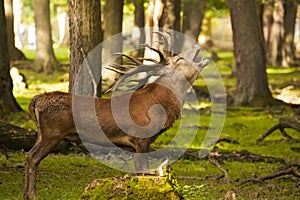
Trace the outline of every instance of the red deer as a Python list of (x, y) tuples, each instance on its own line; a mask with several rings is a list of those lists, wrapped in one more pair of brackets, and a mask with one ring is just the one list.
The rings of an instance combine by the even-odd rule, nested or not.
[[(140, 129), (132, 128), (131, 124), (127, 124), (129, 120), (122, 118), (123, 99), (129, 98), (127, 93), (109, 98), (99, 98), (84, 96), (80, 96), (62, 92), (54, 92), (37, 95), (33, 98), (29, 105), (30, 112), (34, 115), (36, 124), (38, 130), (36, 143), (26, 155), (25, 181), (24, 194), (24, 198), (29, 199), (36, 198), (36, 178), (37, 168), (41, 160), (49, 154), (57, 144), (71, 133), (85, 132), (82, 130), (78, 130), (74, 120), (72, 109), (72, 100), (82, 102), (81, 112), (83, 113), (81, 121), (86, 127), (91, 126), (90, 121), (89, 111), (84, 109), (85, 103), (89, 101), (93, 101), (98, 123), (106, 136), (113, 144), (133, 149), (137, 153), (134, 158), (136, 170), (140, 172), (146, 171), (148, 168), (147, 158), (141, 153), (148, 153), (150, 144), (154, 142), (158, 136), (171, 127), (174, 122), (180, 117), (182, 107), (186, 91), (197, 78), (200, 72), (210, 61), (202, 57), (202, 60), (196, 62), (196, 57), (199, 56), (200, 46), (196, 43), (192, 48), (178, 55), (170, 57), (166, 60), (162, 59), (160, 63), (147, 66), (139, 66), (136, 70), (144, 69), (152, 74), (156, 75), (158, 71), (166, 72), (161, 75), (152, 83), (139, 82), (138, 89), (130, 94), (129, 108), (129, 112), (133, 122), (138, 126), (145, 127), (150, 124), (155, 125), (146, 130), (146, 133), (139, 133)], [(117, 121), (114, 115), (111, 105), (113, 101), (119, 107), (121, 116)], [(125, 72), (123, 77), (130, 76), (134, 71)], [(105, 143), (104, 139), (100, 137), (96, 143)], [(153, 133), (153, 127), (161, 127)], [(126, 132), (120, 126), (125, 127), (128, 132)], [(155, 72), (151, 71), (151, 67), (153, 67)], [(161, 119), (163, 115), (166, 119)], [(161, 105), (157, 107), (154, 105)], [(161, 108), (163, 106), (163, 113)]]

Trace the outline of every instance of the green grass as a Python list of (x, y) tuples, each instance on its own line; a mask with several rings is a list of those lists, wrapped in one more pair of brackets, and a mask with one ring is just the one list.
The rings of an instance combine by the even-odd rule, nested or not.
[[(229, 190), (236, 193), (237, 199), (295, 199), (300, 198), (300, 183), (298, 179), (289, 175), (277, 178), (260, 183), (249, 183), (242, 185), (237, 185), (240, 181), (250, 178), (267, 175), (275, 172), (283, 164), (277, 161), (271, 162), (267, 161), (237, 161), (230, 159), (220, 162), (223, 168), (228, 170), (232, 183), (228, 183), (221, 177), (222, 173), (205, 158), (201, 159), (191, 158), (184, 156), (172, 164), (175, 173), (179, 176), (178, 180), (187, 199), (222, 199)], [(230, 138), (239, 142), (239, 144), (233, 144), (222, 142), (216, 145), (215, 150), (221, 152), (246, 151), (262, 155), (266, 155), (284, 159), (289, 163), (300, 163), (300, 143), (284, 139), (278, 130), (260, 143), (256, 143), (257, 138), (276, 123), (280, 117), (290, 116), (292, 112), (287, 107), (257, 108), (249, 108), (239, 107), (237, 108), (227, 108), (226, 119), (221, 137)], [(124, 173), (114, 170), (82, 153), (71, 152), (67, 154), (52, 154), (42, 161), (38, 171), (37, 193), (40, 199), (78, 199), (89, 182), (95, 179), (124, 175)], [(193, 128), (189, 125), (209, 126), (211, 116), (209, 102), (203, 102), (200, 119), (192, 110), (185, 110), (184, 115), (185, 120), (181, 127), (178, 120), (174, 127), (159, 137), (151, 147), (157, 149), (170, 145), (177, 146), (182, 148), (187, 147), (199, 150), (207, 130), (203, 129), (199, 130)], [(21, 199), (24, 181), (24, 151), (6, 152), (9, 158), (5, 157), (4, 151), (0, 151), (0, 199)], [(67, 70), (49, 75), (43, 73), (37, 74), (29, 70), (22, 70), (28, 80), (29, 88), (22, 91), (14, 91), (17, 100), (26, 112), (29, 100), (36, 94), (56, 90), (67, 91), (68, 85), (67, 79), (68, 75)], [(292, 84), (296, 92), (300, 90), (299, 80), (300, 74), (299, 68), (292, 68), (286, 69), (275, 67), (268, 67), (268, 76), (273, 95), (277, 93), (282, 88)], [(231, 75), (232, 52), (217, 52), (223, 60), (215, 62), (222, 75), (227, 92), (233, 91), (235, 80)], [(7, 117), (7, 121), (23, 127), (35, 129), (34, 123), (24, 111)], [(183, 136), (193, 135), (196, 131), (196, 135), (191, 144), (187, 144), (184, 136), (176, 143), (170, 143), (179, 129)], [(286, 130), (295, 138), (300, 138), (300, 133), (290, 130)], [(204, 81), (200, 79), (195, 84), (206, 90)], [(62, 55), (66, 58), (67, 54), (64, 49), (60, 49)], [(186, 179), (182, 177), (194, 177), (197, 179)]]
[[(65, 46), (59, 46), (61, 47), (54, 48), (54, 52), (56, 59), (60, 62), (68, 62), (69, 60), (70, 54), (69, 47)], [(27, 59), (32, 60), (34, 60), (35, 56), (35, 49), (23, 49), (22, 51)]]

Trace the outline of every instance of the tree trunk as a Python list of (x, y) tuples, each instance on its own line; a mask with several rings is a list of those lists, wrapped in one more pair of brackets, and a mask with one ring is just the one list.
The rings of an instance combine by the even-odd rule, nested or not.
[[(7, 35), (6, 31), (0, 31), (0, 84), (0, 116), (13, 112), (16, 112), (22, 110), (21, 108), (16, 101), (12, 93), (13, 85), (12, 80), (10, 76), (9, 69), (10, 71), (9, 62), (9, 56), (7, 39)], [(0, 0), (0, 26), (2, 27), (6, 27), (6, 21), (4, 7), (4, 0)]]
[(37, 71), (44, 71), (48, 73), (50, 73), (58, 68), (58, 64), (56, 59), (54, 53), (52, 45), (52, 37), (50, 19), (50, 12), (49, 1), (51, 0), (34, 0), (34, 16), (36, 31), (36, 41), (37, 45), (35, 58), (34, 63), (34, 69)]
[(168, 29), (174, 30), (179, 32), (180, 30), (180, 1), (182, 0), (162, 0), (163, 4), (163, 9), (162, 14), (159, 21), (159, 27), (163, 28)]
[(198, 38), (201, 31), (202, 23), (203, 20), (206, 7), (206, 1), (189, 0), (185, 0), (184, 2), (183, 11), (183, 17), (182, 32), (196, 41), (198, 41)]
[(266, 55), (267, 63), (271, 63), (271, 51), (269, 51), (271, 43), (271, 41), (270, 40), (273, 21), (273, 4), (271, 3), (267, 3), (263, 4), (262, 22), (263, 30), (265, 45)]
[[(139, 38), (139, 44), (144, 44), (145, 42), (145, 31), (140, 29), (143, 29), (145, 26), (145, 15), (144, 4), (144, 0), (134, 0), (134, 4), (135, 8), (134, 13), (134, 26), (139, 29), (139, 34), (138, 32)], [(142, 49), (140, 49), (138, 53), (138, 57), (143, 57), (144, 53), (144, 50)]]
[(295, 1), (288, 1), (284, 3), (284, 36), (283, 40), (282, 57), (282, 66), (287, 67), (292, 64), (294, 63), (295, 55), (294, 35), (295, 31), (295, 26), (297, 11), (297, 4), (299, 4)]
[(13, 4), (13, 0), (5, 0), (5, 10), (6, 20), (7, 26), (6, 27), (8, 44), (10, 59), (10, 61), (23, 60), (25, 60), (26, 59), (24, 55), (20, 50), (15, 47), (15, 40), (14, 25), (14, 21)]
[[(117, 34), (120, 34), (122, 31), (123, 9), (124, 1), (122, 0), (106, 0), (105, 3), (103, 12), (104, 32), (104, 40), (106, 40)], [(119, 40), (114, 40), (116, 41), (111, 41), (111, 45), (106, 47), (103, 51), (103, 57), (111, 57), (114, 53), (118, 52), (122, 52), (122, 50), (123, 42)], [(111, 87), (111, 86), (115, 81), (115, 80), (119, 75), (109, 70), (106, 70), (102, 77), (103, 90), (105, 90)], [(121, 58), (114, 62), (122, 63)]]
[(228, 0), (229, 9), (230, 9), (231, 20), (233, 31), (234, 52), (236, 65), (236, 88), (233, 97), (234, 105), (241, 106), (265, 106), (274, 102), (270, 91), (268, 87), (268, 82), (267, 78), (264, 53), (262, 32), (259, 29), (258, 21), (255, 4), (255, 0)]
[(272, 25), (270, 30), (269, 39), (266, 51), (267, 53), (267, 63), (274, 66), (278, 66), (281, 65), (282, 59), (282, 51), (283, 41), (284, 29), (283, 25), (284, 19), (284, 11), (283, 4), (282, 0), (275, 0), (272, 6), (273, 7), (272, 14)]
[[(69, 85), (69, 92), (85, 95), (91, 95), (97, 93), (97, 97), (101, 95), (101, 81), (97, 79), (98, 85), (95, 92), (91, 78), (93, 77), (89, 77), (88, 73), (83, 73), (85, 70), (81, 70), (79, 76), (78, 73), (83, 66), (88, 68), (92, 66), (93, 74), (101, 75), (101, 50), (94, 50), (100, 43), (102, 41), (101, 22), (101, 17), (100, 0), (91, 0), (87, 1), (77, 0), (68, 0), (69, 12), (70, 40), (70, 62)], [(76, 75), (80, 87), (74, 86)], [(88, 52), (89, 54), (85, 63), (84, 58)]]

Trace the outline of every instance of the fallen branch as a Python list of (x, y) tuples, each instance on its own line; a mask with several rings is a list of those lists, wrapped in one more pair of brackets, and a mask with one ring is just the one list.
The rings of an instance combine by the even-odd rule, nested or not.
[(295, 164), (291, 164), (293, 165), (287, 165), (280, 168), (281, 170), (273, 174), (270, 174), (262, 177), (252, 178), (247, 179), (239, 183), (238, 185), (241, 185), (249, 182), (256, 183), (262, 182), (268, 180), (282, 176), (288, 175), (292, 175), (298, 178), (300, 178), (300, 172), (296, 171), (294, 167), (300, 165)]
[(271, 134), (278, 129), (279, 129), (283, 137), (284, 137), (290, 140), (299, 140), (295, 139), (286, 133), (284, 129), (286, 128), (290, 128), (295, 130), (299, 132), (300, 132), (300, 122), (298, 118), (281, 118), (278, 124), (277, 124), (272, 127), (260, 137), (257, 140), (257, 142), (261, 142), (263, 140)]
[(235, 151), (227, 153), (219, 152), (211, 152), (210, 155), (213, 158), (215, 158), (219, 160), (226, 160), (231, 159), (237, 161), (241, 161), (241, 160), (245, 161), (258, 162), (270, 162), (268, 163), (274, 162), (285, 163), (285, 161), (284, 159), (271, 156), (261, 155), (249, 152), (245, 150), (241, 150), (243, 151)]
[(230, 178), (227, 170), (223, 169), (221, 165), (220, 165), (218, 161), (213, 161), (211, 157), (210, 152), (207, 157), (208, 157), (209, 162), (217, 167), (224, 175), (225, 180), (229, 183), (230, 183), (232, 182)]

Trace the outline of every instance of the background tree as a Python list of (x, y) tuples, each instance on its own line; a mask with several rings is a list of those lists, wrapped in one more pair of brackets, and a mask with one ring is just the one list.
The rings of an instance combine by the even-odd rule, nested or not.
[(52, 45), (52, 37), (50, 19), (50, 12), (49, 1), (51, 0), (34, 0), (34, 18), (36, 30), (36, 53), (34, 63), (34, 69), (37, 71), (44, 71), (48, 73), (49, 73), (58, 68), (58, 63), (55, 57)]
[[(145, 27), (145, 15), (144, 0), (133, 0), (135, 8), (134, 13), (134, 27), (140, 29), (139, 36), (140, 34), (139, 42), (140, 44), (144, 44), (145, 42), (145, 31), (141, 31), (141, 29)], [(141, 57), (144, 55), (144, 50), (142, 49), (140, 49), (138, 53), (138, 56)]]
[[(82, 66), (84, 60), (84, 56), (90, 52), (102, 41), (101, 24), (101, 19), (100, 0), (91, 0), (87, 1), (77, 0), (69, 0), (68, 2), (70, 23), (70, 62), (69, 85), (69, 92), (75, 92), (80, 89), (74, 86), (75, 79), (78, 72)], [(81, 89), (77, 93), (90, 95), (96, 91), (91, 91), (91, 77), (83, 77), (82, 81), (89, 81), (82, 85)], [(101, 74), (101, 59), (101, 51), (98, 52), (94, 51), (95, 54), (89, 54), (89, 61), (100, 61), (100, 62), (96, 63), (89, 63), (89, 65), (97, 64), (99, 67), (94, 69), (98, 70), (98, 72), (93, 72), (96, 74)], [(97, 90), (97, 95), (100, 96), (101, 92), (101, 82), (100, 80)], [(96, 56), (95, 60), (92, 56)]]
[(159, 27), (167, 29), (171, 29), (179, 32), (180, 30), (180, 14), (181, 6), (180, 8), (181, 0), (162, 0), (162, 5), (163, 7), (162, 14), (159, 20)]
[(184, 0), (183, 9), (183, 17), (182, 32), (187, 35), (194, 39), (196, 41), (198, 41), (198, 38), (201, 31), (202, 22), (204, 17), (206, 5), (206, 0), (199, 1), (195, 0)]
[(295, 48), (294, 41), (295, 26), (297, 10), (298, 1), (290, 0), (285, 1), (281, 0), (275, 0), (273, 1), (269, 1), (263, 4), (263, 20), (264, 34), (266, 49), (266, 53), (267, 63), (271, 65), (288, 67), (294, 63), (295, 54), (294, 49)]
[(294, 64), (295, 60), (295, 49), (294, 40), (295, 26), (297, 11), (297, 6), (299, 2), (297, 1), (292, 0), (288, 1), (285, 1), (284, 4), (284, 26), (283, 24), (284, 30), (283, 40), (282, 57), (282, 65), (286, 67), (292, 64)]
[(244, 106), (248, 105), (253, 106), (263, 106), (271, 104), (273, 100), (271, 93), (268, 87), (268, 82), (267, 78), (264, 51), (262, 32), (259, 28), (258, 20), (256, 10), (255, 0), (228, 0), (228, 4), (230, 11), (231, 20), (233, 32), (234, 52), (236, 67), (236, 88), (233, 97), (234, 105), (239, 105)]
[[(113, 36), (122, 32), (123, 11), (124, 1), (122, 0), (106, 0), (105, 3), (103, 11), (103, 18), (104, 40), (106, 40)], [(123, 42), (119, 40), (113, 40), (115, 41), (111, 41), (111, 45), (107, 46), (103, 50), (103, 57), (110, 57), (114, 53), (118, 52), (122, 52), (122, 50)], [(102, 86), (103, 90), (105, 90), (109, 88), (115, 80), (115, 78), (119, 75), (109, 70), (107, 70), (103, 73), (102, 80)], [(122, 62), (120, 58), (119, 60), (115, 62)]]
[[(10, 72), (9, 61), (9, 56), (7, 38), (7, 34), (4, 28), (0, 32), (0, 84), (0, 116), (12, 112), (14, 112), (22, 110), (21, 108), (16, 101), (12, 93), (13, 85), (10, 75), (9, 70)], [(6, 21), (4, 7), (4, 0), (0, 0), (0, 26), (2, 27), (6, 27)]]
[(11, 61), (20, 60), (26, 59), (23, 53), (18, 49), (15, 46), (15, 40), (14, 25), (14, 21), (13, 4), (13, 0), (5, 0), (5, 6), (6, 24), (7, 38), (8, 42), (8, 46), (10, 58)]

